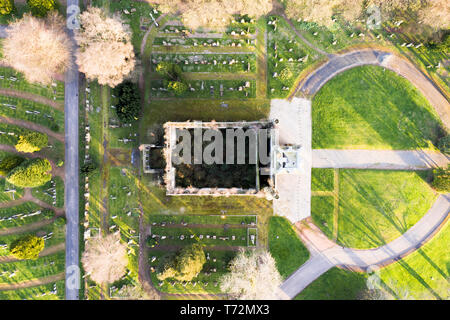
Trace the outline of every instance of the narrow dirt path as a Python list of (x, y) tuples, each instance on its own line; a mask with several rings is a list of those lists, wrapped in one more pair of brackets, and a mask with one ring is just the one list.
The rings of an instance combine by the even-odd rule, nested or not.
[(64, 110), (63, 104), (61, 102), (57, 102), (53, 100), (39, 95), (7, 88), (0, 88), (0, 95), (12, 97), (20, 98), (28, 100), (42, 104), (48, 105), (58, 110), (63, 112)]
[(65, 138), (64, 137), (64, 133), (57, 133), (53, 131), (48, 128), (43, 126), (29, 121), (18, 119), (12, 118), (8, 118), (1, 116), (0, 117), (0, 123), (3, 123), (10, 124), (23, 127), (32, 130), (41, 132), (47, 134), (48, 136), (53, 138), (61, 142), (64, 142)]

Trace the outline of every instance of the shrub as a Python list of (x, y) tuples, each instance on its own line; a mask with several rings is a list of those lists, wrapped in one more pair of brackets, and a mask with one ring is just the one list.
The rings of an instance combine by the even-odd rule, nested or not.
[(440, 139), (438, 143), (438, 147), (441, 151), (442, 152), (446, 154), (450, 154), (450, 135), (446, 135)]
[(173, 92), (178, 96), (182, 95), (187, 89), (187, 85), (185, 83), (178, 81), (170, 81), (168, 85), (168, 89)]
[(284, 68), (281, 72), (279, 78), (280, 76), (280, 80), (286, 85), (289, 85), (291, 80), (294, 75), (291, 69), (289, 68)]
[(439, 192), (444, 192), (442, 193), (450, 192), (450, 165), (446, 168), (448, 169), (438, 168), (434, 170), (433, 169), (433, 174), (432, 187)]
[(193, 244), (193, 245), (185, 247), (177, 254), (173, 260), (166, 264), (163, 271), (156, 276), (161, 281), (168, 278), (172, 278), (179, 281), (190, 281), (198, 275), (202, 269), (206, 261), (206, 257), (202, 247), (200, 244)]
[(51, 180), (52, 175), (48, 172), (52, 170), (50, 162), (46, 159), (37, 158), (25, 161), (20, 165), (13, 169), (7, 176), (6, 180), (10, 183), (16, 186), (26, 188), (32, 188), (40, 186), (46, 183)]
[(66, 218), (62, 216), (61, 216), (57, 218), (56, 218), (54, 222), (54, 225), (58, 227), (61, 227), (65, 225), (66, 223)]
[(156, 68), (156, 72), (158, 73), (169, 80), (174, 81), (181, 81), (182, 79), (182, 72), (181, 68), (177, 65), (173, 63), (163, 61), (158, 64)]
[(137, 120), (141, 109), (141, 101), (138, 86), (130, 81), (126, 81), (121, 84), (115, 89), (117, 95), (119, 99), (119, 101), (116, 107), (116, 112), (118, 116), (121, 121), (126, 122)]
[(43, 17), (47, 15), (48, 12), (53, 10), (56, 9), (56, 4), (55, 0), (27, 0), (27, 4), (30, 6), (32, 14), (39, 17)]
[(39, 254), (44, 248), (45, 244), (43, 238), (32, 235), (29, 235), (24, 237), (13, 242), (10, 247), (10, 253), (14, 256), (19, 259), (28, 259), (35, 260), (38, 258)]
[(0, 0), (0, 14), (2, 15), (6, 15), (10, 14), (13, 10), (14, 6), (14, 1), (12, 0)]
[(30, 133), (22, 134), (19, 136), (19, 140), (15, 146), (16, 150), (20, 152), (28, 153), (32, 153), (38, 151), (39, 151), (43, 148), (48, 146), (48, 136), (45, 134), (38, 132), (28, 132)]
[(90, 162), (83, 164), (81, 168), (81, 173), (87, 175), (85, 176), (90, 176), (97, 168), (97, 164), (93, 162)]
[(25, 159), (19, 156), (13, 155), (9, 155), (5, 157), (0, 161), (0, 175), (5, 176), (7, 176), (11, 170), (15, 168), (21, 164)]

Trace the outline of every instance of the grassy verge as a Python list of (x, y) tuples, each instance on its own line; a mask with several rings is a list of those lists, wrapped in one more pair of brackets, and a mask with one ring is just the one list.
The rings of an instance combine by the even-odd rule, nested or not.
[(269, 221), (269, 249), (276, 262), (278, 270), (283, 278), (286, 278), (309, 259), (309, 252), (298, 237), (289, 221), (282, 217), (271, 217)]
[(337, 242), (348, 247), (363, 249), (377, 247), (393, 240), (401, 235), (421, 219), (433, 204), (437, 196), (426, 182), (427, 172), (394, 171), (358, 170), (340, 170), (338, 235)]

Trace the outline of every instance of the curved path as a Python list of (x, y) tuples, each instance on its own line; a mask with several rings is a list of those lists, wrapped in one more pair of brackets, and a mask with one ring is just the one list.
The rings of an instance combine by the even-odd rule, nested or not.
[(352, 68), (365, 65), (377, 65), (391, 70), (410, 81), (427, 99), (439, 115), (446, 127), (450, 129), (450, 105), (448, 101), (437, 86), (424, 74), (408, 61), (389, 52), (380, 50), (368, 49), (362, 49), (339, 55), (333, 56), (330, 60), (320, 67), (299, 83), (295, 91), (295, 95), (299, 93), (305, 96), (312, 96), (316, 94), (325, 83), (338, 74)]
[(310, 251), (312, 257), (288, 278), (284, 282), (281, 286), (281, 290), (291, 299), (297, 295), (313, 281), (326, 271), (335, 266), (339, 266), (354, 270), (367, 271), (373, 268), (387, 265), (405, 256), (421, 247), (424, 243), (432, 237), (448, 219), (450, 211), (450, 193), (440, 196), (429, 211), (412, 227), (400, 237), (385, 245), (375, 249), (362, 250), (347, 248), (338, 245), (330, 240), (310, 221), (298, 224), (299, 235)]
[(12, 124), (13, 125), (20, 126), (26, 128), (30, 130), (41, 132), (47, 134), (48, 136), (53, 138), (61, 142), (64, 142), (64, 134), (60, 133), (57, 133), (51, 130), (47, 127), (28, 121), (20, 119), (12, 118), (6, 118), (2, 116), (0, 116), (0, 123)]
[(29, 92), (19, 91), (14, 89), (6, 88), (0, 88), (0, 95), (18, 98), (29, 100), (38, 103), (47, 105), (52, 107), (60, 111), (64, 111), (62, 103), (54, 101), (55, 100), (51, 99), (35, 94)]

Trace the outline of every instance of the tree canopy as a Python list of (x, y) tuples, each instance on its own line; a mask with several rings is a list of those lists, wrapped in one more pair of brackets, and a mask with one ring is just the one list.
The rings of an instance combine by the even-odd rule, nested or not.
[(119, 100), (116, 106), (116, 112), (119, 118), (123, 122), (127, 122), (137, 120), (141, 109), (141, 99), (138, 86), (130, 81), (125, 81), (115, 88), (115, 93)]
[(221, 290), (229, 294), (236, 299), (245, 300), (265, 300), (276, 299), (276, 293), (282, 282), (282, 278), (277, 269), (275, 261), (267, 250), (258, 250), (247, 252), (242, 249), (229, 265), (230, 273), (225, 274), (221, 279)]
[(5, 176), (7, 176), (11, 170), (15, 168), (21, 164), (25, 159), (19, 156), (15, 155), (8, 155), (6, 156), (0, 160), (0, 175)]
[(38, 151), (39, 151), (43, 148), (48, 146), (48, 137), (46, 134), (38, 132), (29, 132), (27, 133), (19, 135), (19, 139), (15, 147), (17, 151), (27, 153), (32, 153)]
[(166, 13), (175, 13), (179, 11), (184, 24), (188, 27), (194, 29), (201, 27), (209, 27), (222, 28), (229, 24), (234, 14), (246, 15), (256, 18), (260, 16), (268, 14), (272, 9), (272, 0), (146, 0), (151, 4), (158, 4), (160, 10)]
[(30, 7), (33, 14), (34, 15), (40, 17), (47, 16), (48, 12), (53, 10), (57, 8), (57, 4), (55, 0), (27, 0), (27, 3)]
[(24, 14), (23, 18), (10, 23), (6, 31), (6, 37), (3, 41), (3, 59), (5, 63), (18, 71), (23, 73), (26, 79), (30, 82), (36, 82), (46, 85), (50, 84), (54, 75), (64, 73), (70, 66), (70, 42), (65, 30), (65, 23), (63, 18), (55, 12), (44, 19), (38, 19), (28, 14)]
[(99, 84), (114, 87), (121, 83), (125, 77), (130, 75), (135, 66), (135, 57), (129, 29), (123, 23), (119, 16), (109, 17), (101, 8), (90, 7), (80, 15), (80, 28), (76, 33), (75, 38), (79, 46), (76, 56), (77, 63), (81, 72), (85, 73), (86, 77), (90, 80), (97, 80)]
[(13, 242), (10, 246), (10, 253), (17, 258), (22, 260), (27, 259), (35, 260), (38, 258), (39, 254), (44, 248), (45, 244), (43, 238), (32, 235), (28, 235)]
[(203, 248), (200, 244), (193, 244), (193, 245), (184, 247), (181, 251), (176, 254), (175, 257), (166, 264), (163, 271), (156, 276), (160, 280), (164, 280), (168, 278), (172, 278), (179, 281), (190, 281), (198, 275), (202, 269), (206, 261), (206, 257)]
[(120, 279), (125, 274), (127, 265), (128, 263), (126, 246), (120, 241), (120, 236), (117, 234), (110, 234), (104, 237), (101, 236), (89, 239), (81, 259), (83, 267), (92, 280), (99, 284), (105, 284), (112, 283)]
[(7, 15), (11, 13), (13, 11), (14, 7), (14, 1), (12, 0), (0, 0), (0, 14), (3, 15)]
[(10, 183), (19, 187), (26, 188), (32, 188), (40, 186), (50, 181), (52, 176), (50, 172), (52, 169), (50, 162), (47, 159), (35, 158), (23, 162), (18, 166), (11, 170), (9, 174), (7, 175), (6, 180)]

